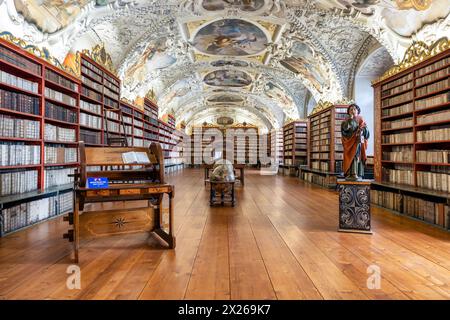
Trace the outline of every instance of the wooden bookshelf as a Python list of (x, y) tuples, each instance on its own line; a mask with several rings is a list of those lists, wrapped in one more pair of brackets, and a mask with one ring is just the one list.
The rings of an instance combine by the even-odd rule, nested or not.
[(294, 121), (287, 124), (283, 126), (283, 158), (284, 166), (293, 167), (297, 167), (307, 164), (308, 127), (307, 121)]
[(233, 142), (233, 155), (232, 159), (235, 164), (256, 165), (259, 158), (259, 131), (258, 127), (250, 124), (237, 124), (224, 128), (222, 131), (224, 135), (224, 157), (228, 158), (226, 151), (227, 141)]
[[(121, 127), (121, 121), (122, 114), (118, 112), (120, 104), (120, 79), (105, 68), (85, 54), (81, 54), (80, 58), (81, 62), (80, 120), (80, 140), (84, 141), (91, 146), (105, 146), (108, 142), (108, 136), (111, 138), (125, 135), (118, 130), (109, 130), (110, 127)], [(108, 112), (118, 114), (118, 119), (114, 120), (107, 116)]]
[(283, 129), (272, 129), (269, 134), (269, 145), (268, 143), (269, 152), (270, 156), (275, 158), (276, 163), (274, 164), (279, 165), (283, 165), (284, 161), (284, 155), (283, 134)]
[[(375, 154), (374, 173), (377, 184), (373, 185), (374, 190), (383, 195), (376, 199), (378, 204), (419, 219), (445, 227), (445, 223), (439, 217), (443, 209), (438, 207), (438, 203), (445, 202), (442, 197), (437, 196), (438, 192), (449, 193), (450, 187), (450, 49), (403, 70), (374, 84), (376, 130), (375, 131)], [(393, 186), (406, 186), (412, 199), (418, 199), (424, 201), (417, 210), (413, 212), (412, 208)], [(434, 203), (436, 207), (436, 215), (424, 216), (420, 208)], [(429, 190), (436, 192), (432, 198), (429, 194)], [(382, 197), (392, 197), (386, 200)]]
[[(56, 206), (58, 200), (51, 200), (57, 193), (71, 190), (70, 179), (66, 173), (71, 173), (78, 164), (77, 146), (79, 133), (79, 112), (80, 80), (14, 45), (0, 38), (0, 145), (0, 181), (0, 235), (16, 231), (54, 215), (63, 213)], [(38, 212), (43, 208), (48, 208), (50, 212)]]

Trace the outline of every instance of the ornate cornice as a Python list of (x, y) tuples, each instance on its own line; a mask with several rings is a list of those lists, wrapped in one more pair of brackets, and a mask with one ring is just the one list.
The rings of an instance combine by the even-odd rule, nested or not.
[(378, 79), (373, 81), (372, 84), (376, 84), (403, 71), (424, 61), (446, 50), (450, 49), (450, 41), (447, 37), (443, 37), (431, 45), (429, 46), (425, 43), (421, 41), (414, 41), (412, 45), (408, 48), (401, 63), (390, 68), (383, 76)]
[(82, 50), (82, 54), (86, 55), (87, 56), (96, 62), (104, 67), (109, 71), (114, 74), (117, 75), (117, 71), (114, 67), (110, 54), (106, 52), (105, 48), (103, 43), (99, 44), (98, 44), (90, 50), (86, 49)]
[(313, 109), (309, 116), (313, 115), (324, 110), (333, 106), (334, 106), (334, 104), (328, 101), (319, 101), (315, 107)]
[(65, 72), (69, 73), (74, 76), (79, 77), (79, 73), (78, 73), (62, 64), (59, 60), (51, 55), (46, 47), (40, 48), (34, 45), (30, 45), (24, 40), (14, 36), (12, 33), (5, 31), (0, 33), (0, 38), (5, 40), (21, 48), (39, 58), (42, 59)]

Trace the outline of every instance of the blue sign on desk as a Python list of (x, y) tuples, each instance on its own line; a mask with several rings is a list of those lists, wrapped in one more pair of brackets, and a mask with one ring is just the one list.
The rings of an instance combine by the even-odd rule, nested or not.
[(108, 188), (109, 184), (108, 178), (102, 177), (89, 177), (87, 180), (88, 188), (94, 189), (103, 188)]

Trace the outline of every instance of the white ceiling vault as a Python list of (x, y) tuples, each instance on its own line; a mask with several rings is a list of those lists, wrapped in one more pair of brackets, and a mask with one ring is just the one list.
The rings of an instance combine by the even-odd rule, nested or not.
[(183, 121), (192, 126), (205, 121), (214, 122), (220, 117), (227, 116), (237, 122), (248, 121), (266, 129), (277, 128), (290, 119), (304, 118), (312, 99), (334, 102), (353, 97), (355, 74), (370, 76), (388, 68), (394, 62), (399, 62), (414, 39), (430, 43), (450, 33), (450, 0), (200, 0), (21, 0), (0, 0), (0, 31), (7, 31), (33, 44), (48, 48), (53, 55), (62, 61), (67, 53), (91, 48), (100, 43), (104, 44), (122, 81), (122, 95), (130, 100), (154, 90), (161, 113), (175, 113), (178, 122)]

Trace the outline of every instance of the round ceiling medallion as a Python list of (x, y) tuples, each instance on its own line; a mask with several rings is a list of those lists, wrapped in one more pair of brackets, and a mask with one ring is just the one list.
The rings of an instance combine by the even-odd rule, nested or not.
[(241, 71), (233, 70), (218, 70), (209, 73), (205, 76), (204, 81), (207, 85), (213, 86), (236, 87), (244, 87), (250, 85), (252, 81), (251, 77), (246, 73)]
[(224, 116), (222, 117), (217, 118), (217, 124), (222, 125), (229, 125), (233, 124), (234, 121), (233, 118)]
[(201, 28), (194, 37), (194, 47), (202, 53), (211, 55), (232, 56), (246, 56), (260, 53), (265, 50), (268, 42), (267, 36), (260, 28), (253, 24), (244, 20), (238, 19), (223, 19), (212, 22)]

